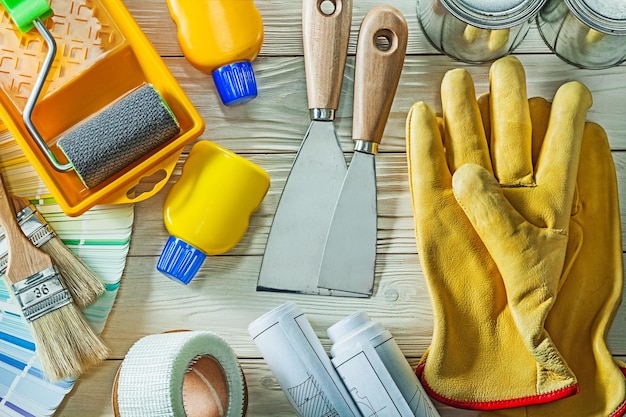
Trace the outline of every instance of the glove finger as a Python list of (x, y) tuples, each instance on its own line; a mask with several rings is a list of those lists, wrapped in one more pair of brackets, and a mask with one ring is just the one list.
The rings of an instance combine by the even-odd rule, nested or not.
[(518, 59), (512, 56), (508, 56), (495, 61), (491, 67), (489, 77), (490, 88), (491, 134), (490, 144), (492, 160), (495, 174), (501, 184), (510, 186), (529, 185), (534, 184), (532, 157), (531, 152), (532, 126), (527, 98), (525, 73), (522, 65)]
[(491, 138), (491, 132), (490, 109), (489, 101), (490, 99), (490, 95), (488, 92), (482, 94), (477, 98), (477, 102), (481, 116), (485, 133), (486, 140), (489, 146), (489, 138)]
[[(548, 126), (551, 107), (551, 103), (542, 97), (534, 97), (529, 99), (529, 106), (532, 123), (532, 152), (533, 164), (536, 164)], [(568, 242), (563, 271), (559, 285), (559, 292), (573, 265), (576, 260), (582, 244), (583, 234), (581, 227), (578, 223), (571, 221), (569, 225)], [(572, 205), (572, 217), (576, 213), (579, 201), (577, 189), (576, 187)], [(582, 165), (578, 168), (582, 169)]]
[[(551, 103), (541, 97), (533, 97), (528, 100), (529, 107), (532, 126), (532, 165), (535, 165), (547, 128)], [(490, 99), (490, 95), (488, 92), (482, 94), (476, 99), (480, 110), (486, 137), (491, 139)]]
[[(453, 193), (462, 208), (491, 255), (505, 281), (517, 282), (521, 270), (529, 277), (536, 276), (536, 287), (543, 287), (547, 295), (551, 289), (555, 293), (559, 284), (567, 242), (567, 236), (562, 230), (538, 228), (528, 221), (511, 205), (494, 176), (481, 167), (467, 163), (454, 173), (452, 180)], [(520, 284), (525, 287), (534, 285), (528, 279)], [(513, 304), (517, 304), (511, 291), (507, 296)], [(520, 292), (519, 296), (526, 298), (527, 294)]]
[[(535, 97), (528, 100), (531, 120), (532, 122), (532, 155), (533, 165), (535, 164), (547, 129), (551, 105), (550, 102), (541, 97)], [(577, 257), (581, 246), (583, 237), (581, 228), (577, 223), (571, 222), (568, 234), (568, 240), (564, 267), (559, 284), (559, 289), (563, 284)], [(490, 116), (489, 93), (483, 93), (477, 100), (480, 110), (487, 137), (490, 135)], [(574, 215), (579, 202), (577, 191), (574, 197), (572, 208), (572, 215)], [(502, 190), (507, 198), (510, 191), (516, 191), (515, 189), (507, 188)]]
[(571, 221), (569, 227), (567, 245), (563, 269), (558, 285), (557, 292), (559, 292), (567, 279), (573, 267), (582, 247), (584, 234), (582, 227), (574, 221)]
[(528, 414), (534, 417), (546, 417), (572, 415), (614, 416), (623, 415), (626, 408), (626, 384), (623, 373), (614, 361), (606, 343), (606, 337), (621, 301), (623, 286), (623, 260), (618, 187), (612, 155), (606, 132), (596, 123), (586, 122), (584, 129), (577, 181), (580, 202), (570, 224), (570, 236), (576, 224), (583, 229), (583, 244), (571, 269), (547, 318), (545, 326), (578, 378), (581, 392), (577, 395), (539, 407)]
[(570, 82), (561, 86), (555, 95), (551, 108), (549, 120), (542, 146), (538, 156), (535, 173), (535, 177), (537, 184), (550, 199), (553, 205), (552, 210), (554, 218), (548, 220), (548, 227), (559, 228), (566, 228), (569, 221), (576, 182), (572, 180), (577, 177), (581, 145), (587, 111), (592, 103), (591, 94), (585, 86), (578, 82)]
[(560, 282), (567, 242), (567, 235), (560, 230), (538, 228), (524, 219), (507, 200), (494, 176), (481, 167), (471, 164), (465, 164), (454, 173), (452, 181), (454, 195), (491, 255), (501, 274), (506, 288), (508, 304), (520, 333), (528, 350), (538, 361), (542, 382), (570, 384), (575, 380), (544, 328), (543, 323), (553, 304)]
[(503, 194), (500, 186), (494, 176), (478, 165), (466, 164), (455, 172), (452, 179), (452, 184), (454, 195), (483, 242), (491, 253), (496, 265), (500, 261), (497, 249), (504, 245), (521, 248), (528, 246), (524, 241), (529, 241), (528, 236), (523, 236), (520, 232), (528, 223), (511, 205)]
[(534, 97), (529, 99), (529, 107), (532, 124), (532, 156), (533, 166), (535, 166), (547, 131), (549, 120), (551, 105), (551, 103), (542, 97)]
[(445, 130), (443, 118), (439, 116), (437, 116), (437, 122), (440, 133), (442, 140), (443, 143), (445, 143)]
[(413, 105), (408, 114), (406, 126), (407, 150), (407, 157), (412, 197), (415, 203), (420, 205), (422, 201), (427, 201), (433, 195), (437, 195), (432, 191), (443, 189), (449, 189), (451, 184), (451, 175), (447, 165), (441, 134), (436, 116), (431, 108), (425, 102), (418, 102)]
[[(532, 126), (532, 165), (535, 165), (547, 128), (551, 103), (541, 97), (532, 97), (528, 101)], [(484, 128), (486, 138), (491, 138), (490, 98), (489, 92), (482, 94), (476, 99), (479, 107)]]
[(441, 91), (444, 125), (446, 133), (445, 141), (446, 154), (451, 173), (466, 163), (476, 164), (484, 167), (492, 172), (489, 151), (480, 113), (476, 100), (473, 81), (469, 73), (463, 69), (454, 69), (446, 73), (442, 81)]

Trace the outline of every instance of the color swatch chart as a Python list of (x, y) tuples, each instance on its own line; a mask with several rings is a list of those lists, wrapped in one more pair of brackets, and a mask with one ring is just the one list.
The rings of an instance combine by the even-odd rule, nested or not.
[[(8, 192), (30, 199), (69, 249), (77, 255), (104, 282), (106, 290), (94, 303), (83, 310), (83, 314), (97, 334), (103, 330), (117, 294), (129, 249), (134, 213), (132, 205), (105, 205), (95, 207), (79, 217), (67, 217), (49, 196), (47, 190), (33, 169), (0, 123), (0, 164)], [(0, 416), (52, 416), (74, 384), (74, 380), (50, 383), (44, 376), (29, 327), (12, 299), (4, 281), (0, 280)]]

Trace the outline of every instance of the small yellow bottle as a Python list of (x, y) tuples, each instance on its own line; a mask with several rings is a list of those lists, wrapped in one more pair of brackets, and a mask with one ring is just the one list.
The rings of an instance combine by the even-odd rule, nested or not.
[(252, 0), (167, 0), (170, 14), (178, 29), (178, 41), (187, 60), (195, 67), (201, 71), (212, 74), (219, 95), (225, 105), (234, 105), (248, 102), (257, 96), (256, 80), (251, 63), (260, 51), (264, 35), (262, 19)]
[(246, 232), (251, 214), (259, 207), (269, 188), (270, 181), (269, 174), (257, 165), (223, 147), (206, 140), (200, 140), (193, 146), (188, 157), (184, 163), (181, 176), (169, 191), (165, 201), (163, 215), (165, 226), (171, 236), (168, 240), (157, 263), (157, 269), (170, 278), (186, 285), (192, 280), (207, 256), (225, 253), (236, 245)]

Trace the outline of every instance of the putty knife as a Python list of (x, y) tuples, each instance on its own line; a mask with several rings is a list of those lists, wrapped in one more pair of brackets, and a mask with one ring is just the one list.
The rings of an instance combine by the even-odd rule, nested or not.
[(371, 295), (373, 290), (377, 235), (377, 202), (375, 156), (378, 145), (381, 141), (401, 73), (406, 51), (408, 30), (405, 18), (397, 9), (384, 5), (373, 8), (363, 20), (358, 37), (355, 73), (353, 119), (353, 140), (355, 144), (354, 153), (337, 202), (327, 238), (319, 273), (318, 287)]
[[(318, 289), (317, 284), (319, 269), (327, 233), (339, 193), (347, 170), (347, 166), (335, 130), (334, 115), (338, 105), (347, 53), (352, 14), (352, 0), (338, 0), (331, 2), (322, 2), (318, 0), (304, 0), (302, 4), (304, 60), (305, 64), (308, 104), (310, 110), (311, 122), (297, 154), (281, 196), (270, 231), (257, 284), (257, 290), (284, 291), (311, 294), (332, 294), (328, 289)], [(334, 4), (334, 10), (322, 10), (322, 3)]]

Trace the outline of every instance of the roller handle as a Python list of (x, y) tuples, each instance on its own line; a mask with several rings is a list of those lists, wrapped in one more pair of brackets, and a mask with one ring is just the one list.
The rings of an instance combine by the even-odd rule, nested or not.
[[(337, 110), (347, 54), (352, 15), (352, 0), (303, 0), (302, 7), (302, 21), (304, 56), (308, 102), (309, 109), (330, 109)], [(335, 7), (331, 11), (322, 8), (331, 4)]]
[(382, 139), (383, 133), (390, 111), (400, 77), (405, 57), (408, 37), (408, 30), (407, 23), (401, 12), (391, 6), (383, 5), (374, 8), (366, 15), (362, 22), (358, 39), (355, 69), (353, 119), (353, 140), (380, 143)]

